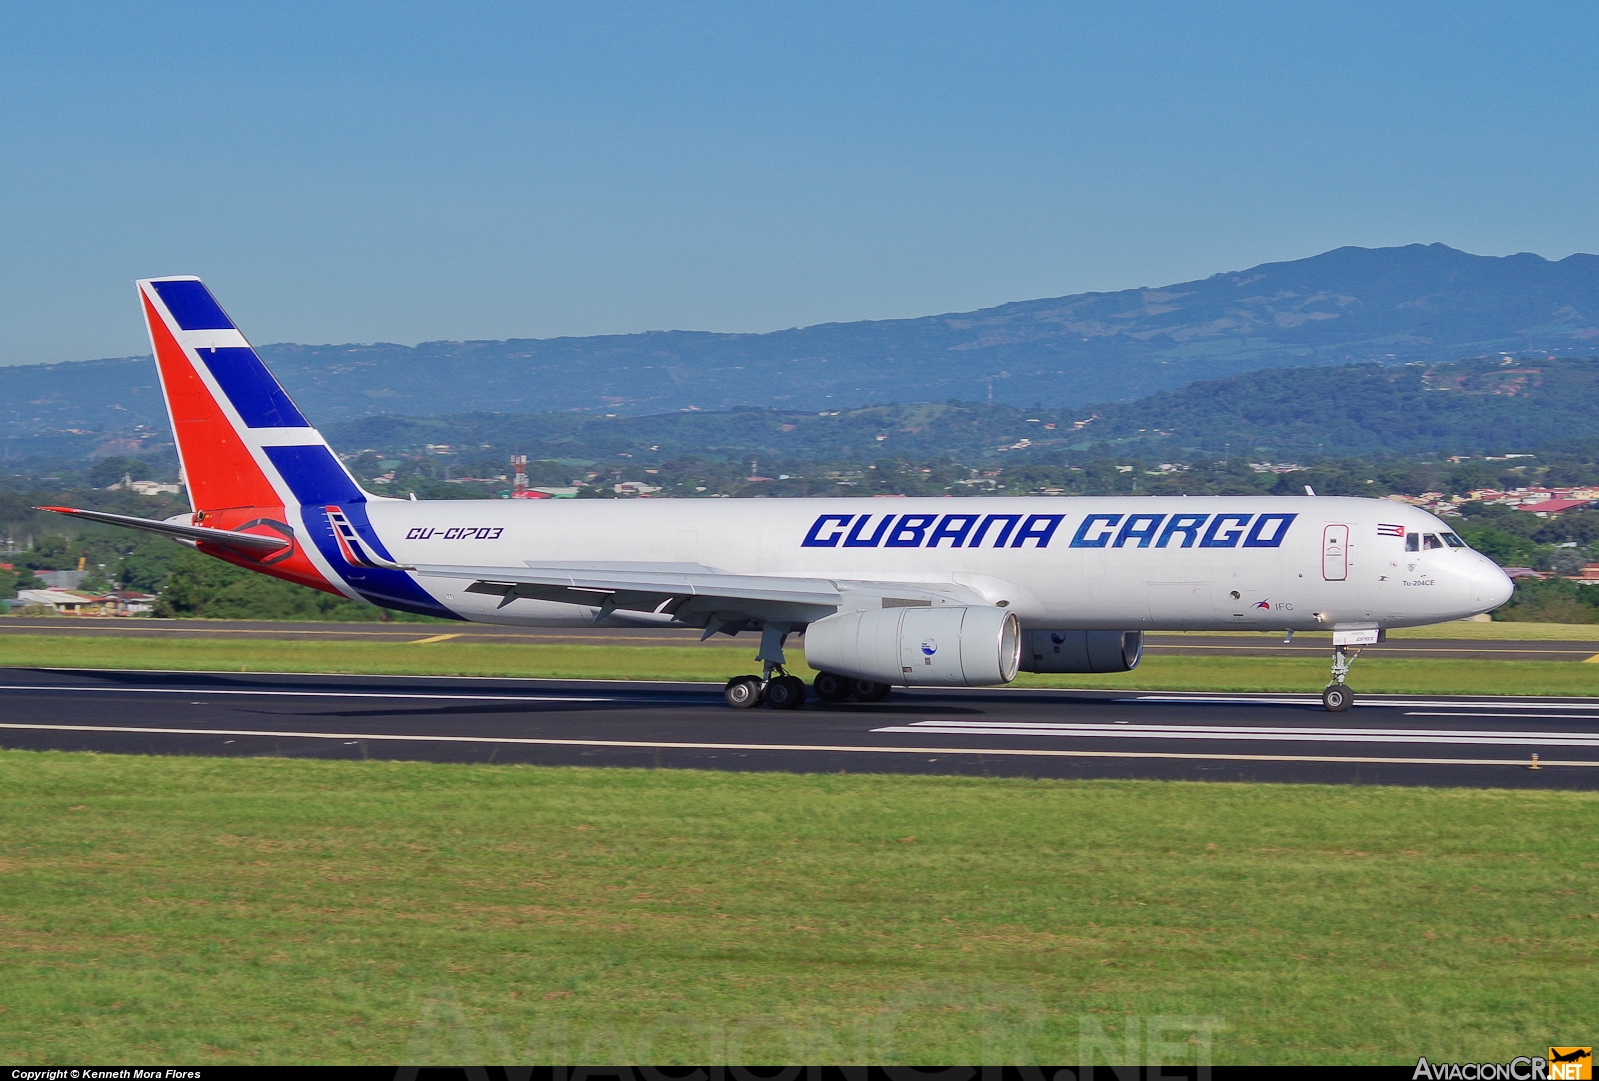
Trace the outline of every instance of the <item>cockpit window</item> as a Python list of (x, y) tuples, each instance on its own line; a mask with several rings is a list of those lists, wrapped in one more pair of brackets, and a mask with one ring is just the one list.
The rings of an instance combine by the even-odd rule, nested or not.
[(1452, 548), (1466, 548), (1467, 546), (1463, 540), (1455, 534), (1451, 532), (1446, 532), (1441, 535), (1446, 544)]
[(1405, 550), (1408, 552), (1416, 552), (1420, 550), (1420, 534), (1416, 533), (1407, 533), (1405, 541)]
[(1444, 544), (1436, 534), (1423, 534), (1423, 546), (1425, 550), (1439, 550), (1444, 548)]

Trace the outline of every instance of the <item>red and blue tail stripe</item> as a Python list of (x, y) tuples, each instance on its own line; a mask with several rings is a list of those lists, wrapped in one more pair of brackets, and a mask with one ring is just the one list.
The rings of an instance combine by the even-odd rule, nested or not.
[[(140, 293), (196, 523), (230, 530), (248, 525), (290, 535), (296, 542), (290, 557), (275, 556), (270, 565), (241, 552), (201, 547), (215, 556), (285, 579), (392, 608), (436, 616), (455, 617), (394, 562), (373, 529), (365, 510), (369, 497), (295, 405), (203, 283), (192, 276), (140, 281)], [(336, 506), (353, 537), (339, 537), (326, 510)], [(377, 559), (349, 558), (347, 540)]]

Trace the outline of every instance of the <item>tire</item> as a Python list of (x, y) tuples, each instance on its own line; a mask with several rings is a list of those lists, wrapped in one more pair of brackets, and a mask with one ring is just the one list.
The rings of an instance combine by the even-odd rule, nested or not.
[(887, 697), (892, 688), (889, 684), (857, 679), (851, 681), (851, 693), (859, 700), (869, 702), (880, 701)]
[(758, 677), (747, 675), (730, 679), (724, 689), (724, 696), (728, 705), (736, 709), (748, 709), (759, 705), (762, 699), (761, 682)]
[(850, 698), (852, 681), (846, 678), (835, 674), (823, 672), (818, 674), (813, 681), (812, 688), (819, 700), (826, 702), (838, 702)]
[(1338, 713), (1348, 711), (1353, 704), (1354, 696), (1348, 687), (1343, 684), (1333, 683), (1324, 690), (1323, 697), (1325, 708), (1330, 712)]
[(767, 684), (765, 698), (767, 705), (773, 709), (788, 710), (799, 708), (805, 699), (807, 689), (805, 683), (796, 676), (782, 676), (772, 680)]

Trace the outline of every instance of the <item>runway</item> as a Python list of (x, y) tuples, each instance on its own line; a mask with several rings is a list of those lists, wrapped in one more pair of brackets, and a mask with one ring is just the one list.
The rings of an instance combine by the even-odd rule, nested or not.
[(327, 676), (0, 668), (0, 747), (131, 754), (320, 757), (799, 772), (904, 773), (1517, 787), (1599, 788), (1599, 699), (1370, 695), (1345, 714), (1327, 714), (1316, 695), (1027, 690), (900, 690), (884, 703), (807, 704), (801, 711), (731, 710), (714, 684), (413, 677)]
[[(190, 639), (213, 638), (243, 640), (354, 641), (411, 643), (447, 641), (559, 645), (634, 646), (699, 646), (701, 633), (692, 628), (627, 628), (539, 629), (441, 621), (425, 623), (348, 623), (81, 617), (9, 617), (0, 618), (0, 639), (6, 635), (99, 636)], [(1366, 650), (1369, 657), (1495, 660), (1599, 661), (1599, 641), (1568, 641), (1432, 638), (1393, 638)], [(1310, 657), (1329, 657), (1331, 647), (1329, 634), (1302, 634), (1285, 643), (1281, 631), (1206, 634), (1148, 632), (1145, 636), (1146, 655)], [(755, 635), (713, 635), (704, 645), (755, 651)]]

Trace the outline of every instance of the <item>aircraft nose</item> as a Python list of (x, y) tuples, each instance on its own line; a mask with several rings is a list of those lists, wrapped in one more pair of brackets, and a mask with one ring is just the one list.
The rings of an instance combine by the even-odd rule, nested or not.
[(1489, 611), (1502, 605), (1510, 599), (1514, 591), (1514, 583), (1500, 567), (1484, 556), (1478, 555), (1478, 568), (1473, 575), (1474, 595), (1482, 611)]

